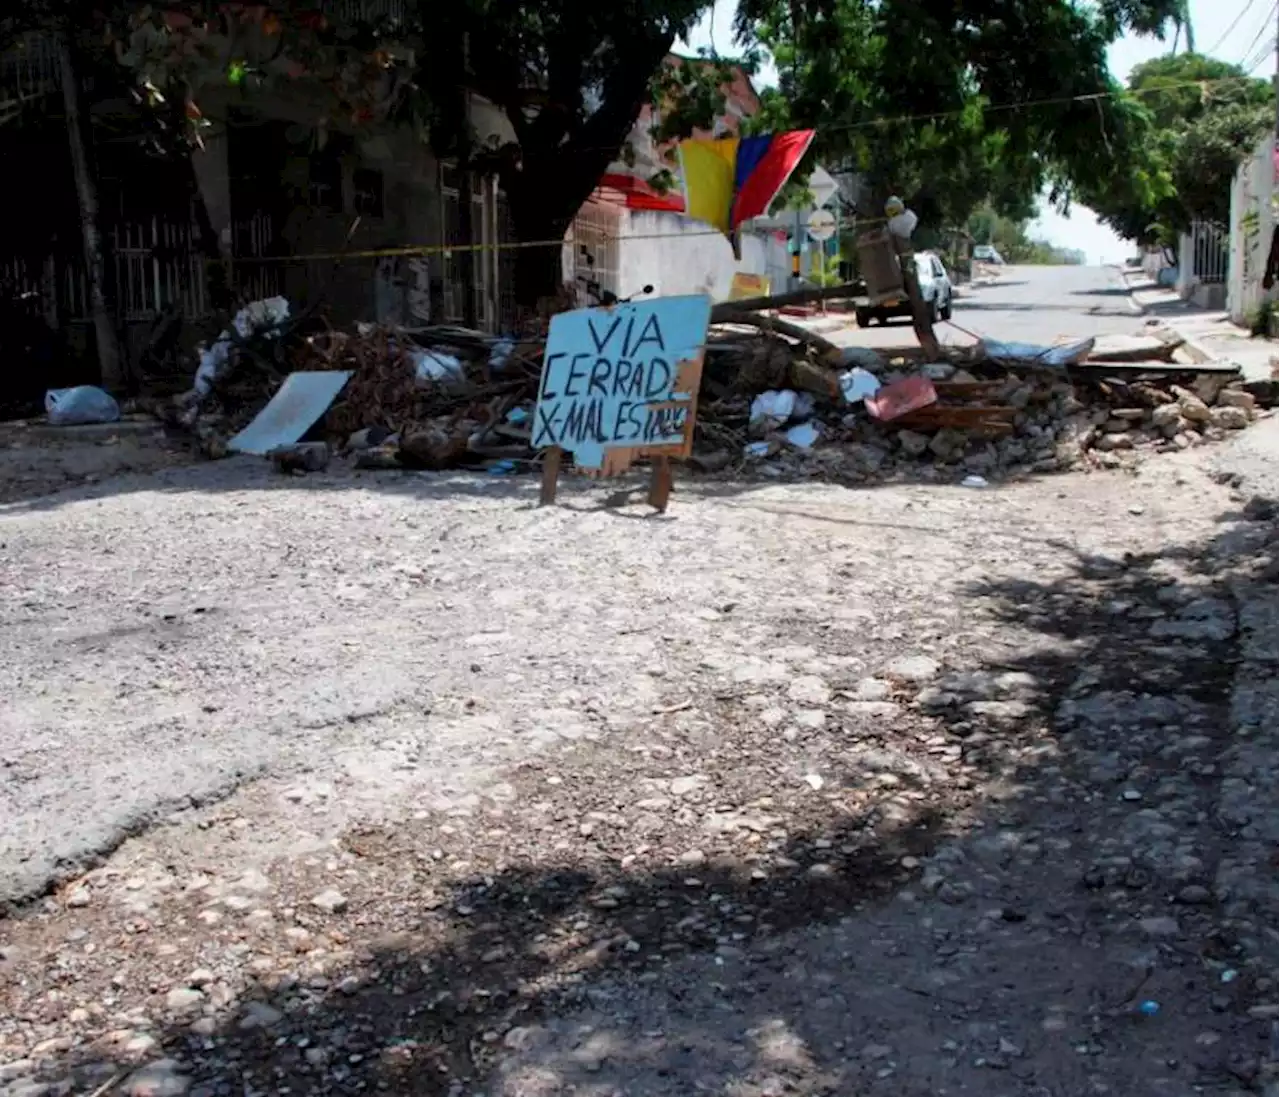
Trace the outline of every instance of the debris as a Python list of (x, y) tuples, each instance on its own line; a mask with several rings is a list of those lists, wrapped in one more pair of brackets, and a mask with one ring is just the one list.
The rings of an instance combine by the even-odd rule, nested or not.
[(1009, 343), (983, 339), (983, 346), (987, 357), (994, 362), (1007, 368), (1024, 368), (1035, 366), (1050, 368), (1060, 368), (1081, 362), (1091, 354), (1095, 344), (1094, 338), (1062, 346), (1044, 346), (1013, 342)]
[(283, 473), (302, 472), (320, 472), (328, 467), (331, 455), (328, 445), (324, 442), (307, 442), (275, 447), (267, 453), (267, 457), (272, 460), (277, 470)]
[(462, 380), (464, 376), (461, 362), (456, 356), (442, 352), (413, 347), (409, 352), (409, 359), (412, 364), (416, 380), (420, 383), (456, 382)]
[(752, 401), (750, 419), (752, 423), (772, 423), (780, 425), (790, 420), (795, 414), (797, 402), (797, 392), (785, 389), (780, 391), (767, 391), (762, 393)]
[(811, 449), (820, 436), (821, 432), (818, 426), (811, 422), (805, 422), (789, 428), (785, 433), (785, 437), (788, 444), (799, 449)]
[(839, 382), (841, 393), (846, 403), (855, 404), (875, 395), (881, 387), (879, 379), (869, 371), (860, 367), (855, 367), (850, 369), (840, 377)]
[(351, 376), (347, 371), (303, 371), (290, 374), (277, 392), (246, 428), (229, 440), (228, 448), (235, 452), (263, 455), (278, 447), (295, 442), (320, 419)]
[(883, 421), (893, 420), (934, 403), (938, 397), (932, 381), (922, 375), (908, 377), (880, 388), (874, 396), (863, 401), (868, 411), (874, 418)]
[(1110, 334), (1097, 337), (1088, 356), (1090, 361), (1119, 363), (1136, 362), (1151, 360), (1171, 362), (1174, 352), (1185, 343), (1182, 338), (1174, 335), (1143, 335)]
[(65, 426), (117, 422), (121, 417), (121, 411), (116, 401), (105, 391), (91, 384), (47, 391), (45, 397), (45, 407), (50, 425)]
[(962, 486), (970, 488), (984, 488), (989, 486), (988, 482), (984, 477), (977, 475), (968, 475), (961, 482)]
[(1141, 1002), (1137, 1008), (1139, 1013), (1146, 1016), (1155, 1016), (1160, 1012), (1161, 1006), (1157, 1001), (1148, 999)]

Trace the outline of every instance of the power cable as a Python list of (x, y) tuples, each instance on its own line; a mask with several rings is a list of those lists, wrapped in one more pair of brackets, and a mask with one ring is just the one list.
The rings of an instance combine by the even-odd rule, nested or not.
[(1253, 9), (1258, 0), (1249, 0), (1248, 4), (1243, 7), (1214, 45), (1205, 51), (1205, 56), (1212, 56), (1224, 43), (1246, 15)]

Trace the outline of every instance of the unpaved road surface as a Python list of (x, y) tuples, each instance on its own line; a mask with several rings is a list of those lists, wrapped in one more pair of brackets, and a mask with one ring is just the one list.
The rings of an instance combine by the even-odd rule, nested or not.
[(1133, 473), (1060, 476), (991, 488), (693, 485), (662, 519), (606, 502), (600, 486), (570, 486), (557, 509), (535, 509), (533, 484), (479, 479), (335, 474), (284, 481), (239, 461), (121, 480), (0, 510), (0, 761), (0, 887), (20, 908), (0, 929), (0, 1093), (414, 1093), (451, 1095), (1118, 1094), (1260, 1093), (1273, 1079), (1276, 981), (1276, 533), (1274, 497), (1257, 501), (1223, 449), (1149, 461)]

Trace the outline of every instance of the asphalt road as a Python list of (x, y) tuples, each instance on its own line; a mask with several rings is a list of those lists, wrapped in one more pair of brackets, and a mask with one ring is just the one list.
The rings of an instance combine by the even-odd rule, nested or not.
[[(1117, 268), (1065, 266), (1059, 267), (1014, 267), (1006, 267), (996, 283), (969, 288), (956, 299), (952, 323), (939, 323), (936, 333), (944, 343), (965, 344), (973, 342), (971, 334), (1000, 340), (1053, 343), (1061, 338), (1082, 338), (1109, 333), (1131, 333), (1143, 328), (1144, 317), (1130, 305), (1130, 297)], [(908, 320), (900, 319), (883, 326), (841, 332), (840, 343), (885, 347), (915, 343)]]

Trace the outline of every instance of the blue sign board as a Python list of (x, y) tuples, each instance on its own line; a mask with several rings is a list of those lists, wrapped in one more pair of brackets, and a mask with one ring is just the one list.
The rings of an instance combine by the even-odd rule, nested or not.
[(577, 468), (607, 471), (606, 451), (683, 447), (691, 438), (691, 417), (695, 412), (702, 354), (712, 304), (705, 295), (662, 298), (558, 314), (551, 319), (533, 428), (533, 448), (559, 447), (573, 454)]

